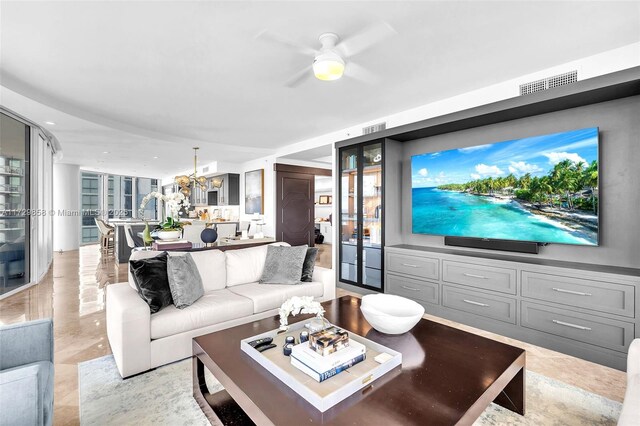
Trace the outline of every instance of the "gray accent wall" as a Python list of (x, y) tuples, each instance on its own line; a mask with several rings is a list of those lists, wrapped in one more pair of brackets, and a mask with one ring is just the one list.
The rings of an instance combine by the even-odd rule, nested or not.
[[(411, 233), (411, 156), (428, 152), (459, 148), (590, 127), (600, 127), (600, 247), (592, 247), (555, 244), (541, 247), (539, 255), (528, 255), (522, 254), (518, 256), (636, 268), (640, 267), (640, 95), (616, 100), (469, 129), (402, 143), (402, 202), (399, 207), (386, 202), (386, 227), (391, 222), (401, 223), (402, 242), (406, 244), (436, 247), (444, 247), (444, 237), (415, 234)], [(489, 251), (469, 249), (478, 252)], [(390, 242), (396, 239), (387, 237)]]

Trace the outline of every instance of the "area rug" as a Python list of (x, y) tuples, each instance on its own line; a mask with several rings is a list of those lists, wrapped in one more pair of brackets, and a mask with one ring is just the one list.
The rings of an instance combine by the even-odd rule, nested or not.
[[(209, 425), (207, 420), (192, 396), (191, 360), (180, 361), (125, 380), (120, 379), (113, 357), (109, 355), (79, 364), (80, 422), (84, 425)], [(494, 404), (487, 408), (474, 425), (615, 425), (622, 407), (619, 403), (527, 370), (527, 415), (522, 417)], [(208, 389), (215, 391), (223, 388), (212, 375), (206, 376)]]

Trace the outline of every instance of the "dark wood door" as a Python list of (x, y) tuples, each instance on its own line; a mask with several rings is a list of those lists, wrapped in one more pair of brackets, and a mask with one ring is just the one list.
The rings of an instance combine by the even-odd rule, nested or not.
[(315, 243), (314, 221), (315, 209), (314, 205), (315, 191), (315, 176), (311, 174), (295, 172), (276, 171), (277, 188), (276, 193), (276, 239), (290, 244), (294, 246), (306, 244), (311, 247)]

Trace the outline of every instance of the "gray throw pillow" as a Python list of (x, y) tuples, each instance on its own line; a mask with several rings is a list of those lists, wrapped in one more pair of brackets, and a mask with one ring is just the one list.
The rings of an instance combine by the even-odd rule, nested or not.
[(259, 283), (270, 284), (299, 284), (301, 280), (302, 270), (307, 251), (307, 246), (288, 247), (268, 245), (264, 269)]
[(315, 247), (308, 247), (303, 266), (301, 281), (304, 282), (312, 282), (312, 279), (316, 260), (319, 249)]
[(203, 283), (195, 263), (191, 255), (188, 253), (184, 256), (169, 256), (167, 262), (167, 272), (170, 289), (174, 304), (178, 309), (182, 309), (191, 305), (204, 295), (204, 290)]

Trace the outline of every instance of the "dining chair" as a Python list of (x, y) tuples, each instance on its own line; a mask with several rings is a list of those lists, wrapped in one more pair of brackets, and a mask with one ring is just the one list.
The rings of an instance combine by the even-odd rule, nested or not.
[(216, 226), (216, 230), (218, 234), (218, 239), (224, 238), (235, 237), (236, 235), (237, 224), (235, 223), (217, 223)]
[(100, 235), (101, 253), (106, 255), (111, 256), (115, 255), (115, 231), (114, 227), (107, 225), (103, 220), (98, 218), (94, 218), (96, 225), (98, 228)]
[(238, 229), (238, 233), (240, 233), (243, 231), (247, 231), (247, 234), (249, 234), (250, 226), (251, 222), (249, 221), (240, 221)]
[(192, 222), (191, 224), (183, 227), (183, 239), (193, 243), (202, 243), (201, 236), (202, 231), (205, 229), (206, 225), (204, 222)]
[(144, 242), (141, 238), (134, 235), (132, 228), (130, 224), (124, 224), (125, 236), (126, 241), (128, 246), (134, 251), (145, 250)]

